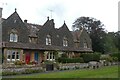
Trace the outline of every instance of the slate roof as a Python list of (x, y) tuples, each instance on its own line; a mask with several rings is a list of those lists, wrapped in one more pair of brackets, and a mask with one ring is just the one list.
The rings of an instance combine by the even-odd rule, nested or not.
[[(56, 29), (55, 26), (54, 19), (49, 20), (49, 16), (46, 22), (42, 25), (29, 23), (25, 22), (23, 22), (17, 12), (15, 11), (14, 13), (10, 15), (7, 19), (4, 19), (2, 25), (3, 23), (3, 28), (2, 32), (3, 30), (2, 36), (3, 34), (3, 46), (1, 47), (14, 48), (26, 49), (43, 50), (53, 50), (68, 51), (85, 52), (92, 52), (92, 48), (90, 47), (91, 48), (86, 48), (80, 47), (76, 48), (74, 42), (75, 44), (75, 39), (77, 42), (77, 40), (81, 42), (83, 40), (80, 38), (84, 37), (82, 38), (88, 37), (88, 35), (86, 36), (87, 33), (83, 30), (74, 32), (71, 32), (68, 28), (65, 22), (64, 23), (59, 29)], [(9, 42), (9, 36), (10, 32), (12, 29), (16, 29), (18, 33), (19, 39), (18, 37), (18, 42)], [(52, 45), (49, 46), (45, 45), (46, 41), (45, 42), (47, 34), (48, 35), (50, 35), (52, 40)], [(32, 43), (29, 42), (29, 37), (35, 37), (39, 40), (38, 41), (36, 44)], [(66, 47), (63, 46), (63, 38), (66, 37), (67, 37), (68, 41), (68, 46)], [(86, 38), (88, 40), (91, 38)], [(90, 42), (89, 45), (91, 45)], [(9, 33), (6, 33), (7, 32)], [(81, 43), (80, 44), (81, 46)]]
[(37, 35), (38, 31), (42, 28), (42, 25), (35, 24), (29, 23), (25, 23), (27, 27), (29, 30), (29, 36), (32, 37), (39, 37)]
[(45, 45), (41, 45), (29, 43), (24, 43), (26, 44), (21, 43), (7, 42), (3, 42), (3, 47), (10, 48), (22, 49), (26, 49), (37, 50), (49, 50), (47, 51), (51, 50), (64, 51), (70, 51), (83, 52), (91, 52), (93, 51), (89, 48), (87, 49), (81, 48), (77, 49), (73, 47), (65, 47), (57, 46), (51, 45), (53, 46)]

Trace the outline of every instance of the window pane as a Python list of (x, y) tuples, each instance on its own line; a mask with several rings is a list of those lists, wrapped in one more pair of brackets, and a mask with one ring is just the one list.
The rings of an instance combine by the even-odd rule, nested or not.
[(50, 59), (52, 59), (52, 53), (50, 53)]
[(48, 45), (48, 38), (46, 38), (46, 45)]
[(53, 59), (55, 59), (54, 52), (53, 54)]
[(49, 59), (49, 52), (47, 55), (47, 59)]
[(12, 59), (15, 59), (15, 52), (13, 52), (12, 55)]
[(16, 59), (19, 59), (19, 53), (17, 51), (16, 55)]
[(51, 45), (51, 39), (49, 37), (49, 45)]
[(14, 39), (12, 38), (14, 38), (14, 34), (12, 32), (10, 35), (10, 42), (13, 42)]
[(18, 38), (17, 34), (14, 34), (14, 42), (17, 42), (17, 38)]

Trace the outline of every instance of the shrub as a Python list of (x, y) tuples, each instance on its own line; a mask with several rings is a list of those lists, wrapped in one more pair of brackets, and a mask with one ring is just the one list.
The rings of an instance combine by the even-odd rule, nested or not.
[(6, 72), (2, 72), (2, 76), (12, 75), (16, 75), (20, 73), (16, 72), (13, 72), (5, 71)]
[(62, 58), (58, 58), (58, 62), (63, 63), (80, 63), (84, 62), (83, 59), (84, 58), (64, 58), (60, 57)]
[(112, 57), (113, 59), (113, 61), (117, 62), (118, 61), (118, 57)]
[(79, 69), (79, 67), (77, 66), (75, 66), (75, 69)]
[(120, 53), (113, 53), (109, 55), (112, 57), (114, 57), (120, 61)]
[(103, 55), (105, 56), (101, 56), (100, 59), (102, 60), (106, 60), (108, 62), (112, 62), (113, 60), (113, 58), (112, 57), (108, 55)]
[(12, 75), (23, 74), (27, 74), (36, 73), (43, 72), (43, 70), (39, 69), (25, 69), (25, 70), (21, 72), (17, 72), (13, 71), (14, 72), (6, 71), (2, 72), (2, 76)]
[(94, 53), (82, 54), (81, 55), (82, 59), (83, 57), (84, 62), (88, 63), (90, 61), (99, 61), (100, 60), (100, 56), (101, 54), (96, 52)]
[(34, 73), (43, 72), (43, 70), (39, 69), (24, 69), (26, 70), (21, 73), (24, 74), (29, 74)]
[(22, 61), (17, 60), (17, 61), (14, 62), (15, 65), (22, 65)]

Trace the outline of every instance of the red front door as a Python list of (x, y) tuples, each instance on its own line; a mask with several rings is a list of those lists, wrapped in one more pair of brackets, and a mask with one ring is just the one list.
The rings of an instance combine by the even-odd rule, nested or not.
[(26, 55), (26, 63), (27, 65), (30, 61), (30, 54), (28, 52)]

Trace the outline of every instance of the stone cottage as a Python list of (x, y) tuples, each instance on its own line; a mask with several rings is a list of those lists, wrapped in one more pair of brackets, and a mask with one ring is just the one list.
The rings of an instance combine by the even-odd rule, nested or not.
[[(55, 61), (56, 57), (56, 53), (57, 51), (57, 55), (64, 54), (68, 54), (66, 55), (70, 58), (78, 56), (82, 53), (87, 53), (92, 52), (91, 41), (91, 40), (88, 34), (85, 29), (82, 29), (78, 31), (74, 31), (74, 32), (69, 30), (65, 22), (63, 24), (60, 28), (55, 28), (55, 26), (54, 19), (49, 19), (49, 16), (46, 21), (43, 25), (28, 23), (27, 20), (22, 21), (22, 20), (16, 10), (15, 8), (15, 12), (14, 12), (6, 19), (4, 19), (0, 16), (2, 19), (2, 40), (1, 44), (2, 50), (2, 54), (3, 60), (2, 58), (2, 63), (12, 63), (18, 60), (20, 61), (24, 61), (26, 65), (27, 64), (31, 61), (37, 61), (38, 64), (40, 64), (45, 61), (47, 60), (50, 61)], [(2, 8), (1, 10), (1, 15), (2, 15)]]

